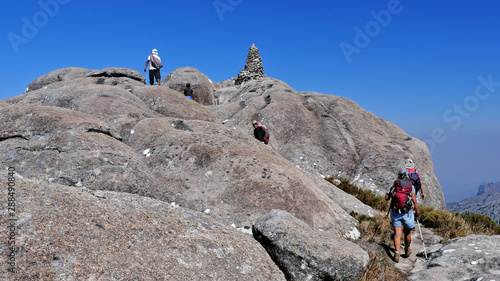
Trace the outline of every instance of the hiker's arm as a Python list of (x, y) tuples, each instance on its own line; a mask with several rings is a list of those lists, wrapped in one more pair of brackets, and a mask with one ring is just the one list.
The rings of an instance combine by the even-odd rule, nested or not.
[(411, 194), (414, 205), (415, 213), (415, 218), (418, 220), (420, 218), (420, 214), (417, 201), (416, 194), (414, 193), (412, 194)]
[(149, 59), (148, 59), (145, 65), (144, 72), (146, 72), (148, 65), (150, 61)]
[(420, 187), (421, 191), (420, 189), (421, 197), (423, 199), (425, 199), (426, 196), (424, 192), (423, 186), (422, 183)]
[(391, 186), (385, 196), (385, 200), (387, 201), (391, 199), (392, 195), (392, 190), (394, 186)]

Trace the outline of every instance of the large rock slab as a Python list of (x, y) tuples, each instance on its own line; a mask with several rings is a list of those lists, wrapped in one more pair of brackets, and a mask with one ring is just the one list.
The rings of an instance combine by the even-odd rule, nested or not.
[[(13, 217), (8, 216), (6, 212), (1, 212), (0, 223), (7, 227), (7, 219), (15, 217), (15, 236), (8, 240), (6, 235), (1, 235), (0, 248), (0, 275), (2, 280), (203, 280), (285, 280), (283, 275), (264, 250), (254, 239), (214, 220), (202, 213), (180, 208), (174, 208), (168, 203), (131, 194), (102, 191), (96, 192), (74, 187), (64, 186), (41, 180), (28, 180), (15, 175), (15, 202), (17, 207)], [(15, 273), (10, 272), (11, 265), (7, 263), (7, 241), (15, 241), (15, 258), (16, 262)], [(0, 192), (0, 205), (7, 206), (7, 188), (2, 188)]]
[(46, 179), (50, 181), (69, 186), (84, 186), (91, 189), (103, 189), (127, 192), (156, 197), (164, 193), (152, 175), (148, 172), (148, 168), (130, 148), (122, 142), (119, 134), (108, 124), (97, 118), (82, 112), (56, 107), (32, 105), (10, 105), (3, 103), (0, 106), (0, 123), (6, 128), (0, 132), (0, 163), (18, 168), (20, 174), (28, 178)]
[(238, 227), (250, 227), (255, 220), (274, 208), (280, 208), (289, 212), (316, 228), (334, 232), (338, 236), (350, 235), (356, 240), (357, 222), (321, 191), (313, 181), (270, 147), (259, 142), (253, 136), (241, 133), (241, 131), (210, 122), (194, 120), (182, 120), (171, 118), (151, 118), (140, 121), (134, 128), (134, 132), (126, 142), (149, 168), (153, 177), (161, 183), (164, 195), (158, 199), (173, 201), (183, 206), (200, 211), (210, 210), (210, 214)]
[(441, 280), (445, 281), (478, 280), (497, 280), (500, 275), (500, 235), (489, 236), (483, 235), (470, 235), (472, 236), (462, 237), (451, 240), (449, 244), (441, 248), (438, 253), (434, 253), (425, 267), (421, 270), (409, 277), (408, 280)]
[(338, 96), (321, 94), (312, 92), (297, 92), (284, 83), (271, 78), (262, 78), (245, 82), (238, 86), (224, 87), (213, 94), (219, 99), (219, 106), (213, 110), (219, 122), (223, 122), (228, 126), (239, 128), (248, 134), (252, 134), (251, 120), (257, 119), (267, 126), (271, 134), (270, 145), (278, 151), (281, 155), (301, 169), (317, 173), (319, 175), (337, 175), (346, 177), (361, 188), (372, 190), (380, 195), (384, 195), (406, 158), (413, 158), (422, 176), (422, 181), (428, 197), (421, 204), (445, 210), (444, 197), (439, 182), (435, 176), (431, 155), (425, 143), (408, 135), (397, 126), (364, 110), (353, 101)]
[(273, 210), (256, 221), (252, 229), (255, 239), (260, 242), (279, 267), (283, 270), (287, 280), (358, 280), (364, 271), (370, 258), (367, 253), (357, 245), (349, 241), (338, 238), (312, 228), (304, 222), (281, 210)]

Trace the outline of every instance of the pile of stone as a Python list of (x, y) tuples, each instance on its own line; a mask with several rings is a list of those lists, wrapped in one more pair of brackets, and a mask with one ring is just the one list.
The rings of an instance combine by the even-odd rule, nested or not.
[(262, 59), (259, 52), (258, 48), (253, 43), (249, 50), (244, 69), (240, 71), (235, 81), (235, 85), (239, 85), (246, 81), (253, 80), (260, 78), (266, 77), (262, 64)]

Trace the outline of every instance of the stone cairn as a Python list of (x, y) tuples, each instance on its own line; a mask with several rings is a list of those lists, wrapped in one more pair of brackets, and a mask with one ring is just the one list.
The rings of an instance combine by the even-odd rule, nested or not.
[(262, 59), (258, 50), (253, 43), (249, 50), (244, 69), (240, 71), (235, 81), (235, 85), (239, 85), (243, 82), (260, 78), (265, 77), (264, 70), (262, 64)]

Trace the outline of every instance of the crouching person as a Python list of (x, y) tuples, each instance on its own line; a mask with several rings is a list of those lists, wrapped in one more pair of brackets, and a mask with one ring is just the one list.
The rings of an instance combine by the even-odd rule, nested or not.
[(390, 206), (391, 221), (394, 228), (394, 244), (395, 250), (394, 261), (398, 263), (400, 258), (401, 238), (404, 233), (405, 245), (405, 257), (408, 258), (411, 252), (410, 248), (411, 240), (411, 230), (415, 227), (414, 218), (418, 220), (420, 215), (417, 202), (415, 188), (409, 178), (407, 169), (403, 168), (398, 173), (398, 177), (390, 188), (385, 196), (385, 200), (392, 199)]

